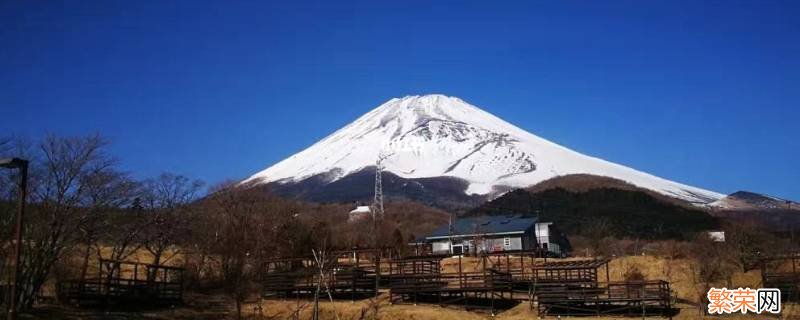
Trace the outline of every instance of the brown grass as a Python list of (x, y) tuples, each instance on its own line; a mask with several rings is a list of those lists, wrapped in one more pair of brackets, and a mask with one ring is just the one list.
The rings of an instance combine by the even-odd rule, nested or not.
[[(620, 281), (624, 279), (624, 274), (633, 267), (637, 268), (647, 280), (660, 279), (670, 281), (674, 294), (681, 302), (676, 306), (681, 312), (673, 319), (701, 319), (697, 305), (700, 294), (693, 283), (689, 268), (690, 260), (684, 259), (669, 259), (652, 256), (627, 256), (612, 259), (609, 265), (609, 276), (611, 281)], [(485, 311), (476, 312), (463, 310), (460, 306), (442, 307), (437, 305), (421, 304), (417, 305), (405, 304), (389, 305), (388, 296), (384, 291), (377, 301), (379, 319), (392, 320), (406, 319), (455, 320), (488, 319), (534, 319), (538, 317), (535, 310), (530, 310), (528, 302), (523, 302), (513, 308), (503, 311), (493, 318)], [(255, 306), (260, 306), (261, 314), (271, 319), (289, 319), (297, 309), (300, 313), (300, 319), (310, 319), (312, 310), (311, 300), (262, 300), (255, 297), (243, 307), (245, 316), (251, 316), (258, 312)], [(354, 302), (346, 301), (321, 301), (320, 306), (322, 319), (343, 319), (360, 319), (364, 313), (367, 319), (373, 319), (372, 311), (375, 304), (369, 299)], [(190, 319), (195, 315), (202, 314), (204, 306), (203, 299), (214, 299), (215, 296), (204, 297), (189, 293), (188, 305), (174, 310), (157, 311), (148, 313), (143, 318), (141, 314), (129, 314), (119, 319)], [(760, 287), (760, 272), (756, 270), (745, 273), (737, 272), (731, 278), (731, 284), (735, 287)], [(481, 271), (481, 258), (466, 257), (461, 259), (463, 272)], [(443, 261), (443, 272), (458, 272), (458, 258), (448, 258)], [(739, 315), (727, 315), (724, 319), (775, 319), (770, 317), (749, 314), (745, 316)], [(784, 305), (784, 318), (792, 319), (794, 314), (800, 312), (795, 305)], [(61, 319), (54, 316), (63, 313), (65, 309), (55, 309), (41, 317), (33, 317), (33, 319)], [(138, 252), (132, 260), (148, 263), (152, 259), (146, 251)], [(500, 269), (505, 268), (506, 260), (496, 258), (488, 264)], [(512, 268), (519, 268), (520, 258), (509, 259)], [(633, 319), (624, 317), (588, 317), (585, 319)], [(600, 281), (605, 282), (605, 270), (599, 270)], [(530, 265), (532, 259), (524, 259), (526, 266)], [(230, 311), (234, 306), (230, 301)]]

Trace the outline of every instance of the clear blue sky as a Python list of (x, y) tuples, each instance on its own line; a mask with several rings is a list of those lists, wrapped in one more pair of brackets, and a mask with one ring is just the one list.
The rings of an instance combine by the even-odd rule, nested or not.
[(143, 178), (169, 170), (213, 183), (228, 178), (243, 178), (300, 150), (390, 98), (413, 94), (438, 93), (457, 96), (540, 136), (583, 152), (674, 180), (725, 193), (743, 189), (800, 200), (800, 1), (522, 1), (518, 3), (414, 1), (64, 1), (0, 1), (0, 135), (23, 135), (36, 138), (48, 133), (71, 135), (99, 132), (113, 141), (111, 152), (120, 159), (124, 168)]

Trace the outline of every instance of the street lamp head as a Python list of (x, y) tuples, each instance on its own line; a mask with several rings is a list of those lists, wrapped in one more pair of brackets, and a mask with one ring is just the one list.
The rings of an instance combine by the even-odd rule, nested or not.
[(27, 166), (28, 162), (28, 161), (23, 159), (17, 158), (8, 158), (4, 159), (0, 159), (0, 167), (7, 168), (21, 168)]

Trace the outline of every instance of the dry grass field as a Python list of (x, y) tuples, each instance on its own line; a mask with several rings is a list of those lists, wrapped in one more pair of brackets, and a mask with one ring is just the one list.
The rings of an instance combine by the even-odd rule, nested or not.
[[(727, 315), (723, 317), (702, 317), (697, 306), (700, 294), (692, 280), (689, 261), (685, 259), (675, 259), (671, 261), (663, 258), (648, 256), (628, 256), (613, 259), (609, 265), (610, 281), (623, 281), (625, 272), (633, 267), (638, 268), (647, 279), (659, 279), (671, 281), (673, 293), (680, 302), (675, 306), (681, 310), (673, 319), (700, 319), (704, 318), (745, 319), (773, 319), (777, 317), (756, 315)], [(540, 319), (535, 310), (531, 310), (529, 303), (522, 303), (493, 317), (484, 311), (466, 311), (458, 307), (440, 307), (436, 305), (419, 304), (415, 306), (410, 304), (389, 304), (386, 295), (382, 295), (378, 301), (379, 319), (393, 320), (397, 319), (440, 320), (499, 319)], [(281, 319), (290, 318), (295, 311), (300, 310), (300, 319), (309, 319), (312, 311), (312, 306), (306, 301), (301, 302), (298, 308), (297, 301), (264, 300), (258, 303), (250, 303), (246, 309), (252, 314), (259, 304), (262, 315)], [(348, 301), (320, 302), (321, 318), (327, 319), (350, 319), (360, 319), (363, 312), (369, 319), (375, 303), (367, 300), (353, 303)], [(737, 272), (732, 276), (731, 285), (738, 287), (760, 287), (760, 271), (755, 270), (745, 273)], [(461, 268), (466, 272), (479, 270), (481, 261), (476, 258), (463, 258)], [(794, 305), (786, 305), (782, 319), (800, 319), (800, 310)], [(449, 272), (458, 270), (458, 259), (445, 259), (443, 268)], [(631, 319), (631, 317), (560, 317), (563, 318), (610, 319)], [(519, 265), (519, 259), (509, 259), (513, 267)], [(500, 267), (504, 266), (505, 260), (495, 261)], [(601, 272), (601, 281), (605, 281), (603, 272)], [(546, 319), (557, 319), (551, 316)], [(526, 265), (531, 260), (526, 260)], [(655, 319), (660, 317), (648, 317)]]
[[(405, 319), (428, 320), (456, 320), (489, 319), (509, 320), (516, 319), (558, 319), (558, 317), (550, 316), (542, 318), (538, 316), (535, 310), (531, 311), (527, 303), (522, 304), (498, 314), (494, 317), (484, 312), (466, 311), (462, 309), (420, 304), (416, 306), (408, 304), (396, 305), (389, 305), (383, 301), (379, 306), (379, 318), (385, 320), (400, 320)], [(368, 302), (360, 301), (355, 303), (345, 302), (337, 302), (333, 304), (326, 302), (320, 302), (321, 319), (336, 319), (334, 309), (339, 319), (360, 319), (361, 313), (366, 313), (366, 319), (371, 319), (370, 306)], [(264, 301), (261, 305), (263, 312), (267, 319), (290, 319), (296, 307), (295, 303), (291, 301)], [(673, 318), (677, 320), (700, 319), (776, 319), (776, 317), (755, 315), (727, 315), (723, 317), (701, 317), (696, 308), (690, 305), (680, 304), (676, 307), (681, 308), (681, 312)], [(590, 316), (588, 317), (560, 317), (564, 319), (635, 319), (640, 317), (609, 316), (599, 317)], [(300, 315), (300, 319), (311, 319), (311, 305), (303, 305)], [(248, 305), (248, 313), (252, 315), (255, 305)], [(782, 319), (800, 319), (800, 317), (789, 316)], [(661, 317), (646, 317), (650, 319), (661, 319)]]
[[(320, 301), (321, 319), (374, 319), (377, 305), (377, 318), (388, 320), (413, 319), (425, 320), (518, 319), (538, 319), (535, 308), (531, 309), (526, 301), (510, 309), (500, 312), (494, 318), (484, 310), (468, 311), (459, 306), (445, 307), (428, 304), (388, 304), (388, 294), (382, 293), (377, 300), (343, 301)], [(635, 267), (648, 279), (663, 279), (671, 282), (673, 293), (679, 301), (676, 307), (681, 310), (673, 319), (723, 318), (728, 319), (776, 319), (776, 317), (751, 315), (730, 315), (723, 317), (702, 317), (698, 309), (699, 293), (692, 279), (689, 260), (680, 259), (669, 260), (651, 256), (629, 256), (613, 259), (609, 265), (609, 275), (612, 281), (622, 280), (625, 272)], [(56, 306), (46, 306), (38, 310), (35, 315), (28, 315), (26, 319), (132, 319), (149, 319), (170, 320), (193, 319), (226, 319), (225, 312), (233, 319), (234, 305), (230, 299), (218, 294), (193, 294), (187, 294), (187, 304), (168, 310), (157, 310), (146, 312), (109, 312), (97, 310), (78, 310), (73, 308)], [(312, 303), (308, 300), (288, 300), (262, 299), (254, 296), (243, 306), (243, 312), (247, 319), (294, 319), (296, 313), (298, 319), (311, 319)], [(760, 287), (760, 272), (756, 270), (745, 273), (735, 273), (730, 281), (732, 285), (738, 287)], [(462, 258), (462, 271), (479, 271), (481, 260), (476, 258)], [(785, 305), (782, 319), (800, 319), (800, 312), (795, 305)], [(447, 271), (458, 271), (458, 259), (445, 259), (443, 268)], [(583, 317), (587, 319), (633, 319), (630, 317)], [(136, 254), (136, 260), (146, 262), (149, 257), (146, 253)], [(512, 259), (512, 266), (519, 265), (519, 259)], [(600, 271), (601, 282), (605, 280), (605, 271)], [(495, 261), (497, 267), (503, 267), (504, 261)]]

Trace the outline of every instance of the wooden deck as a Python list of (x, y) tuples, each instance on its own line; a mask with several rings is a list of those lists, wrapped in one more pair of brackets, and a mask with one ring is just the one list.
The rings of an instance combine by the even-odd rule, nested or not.
[(760, 258), (762, 282), (764, 288), (776, 288), (781, 290), (781, 299), (785, 302), (789, 301), (794, 302), (800, 301), (800, 267), (797, 266), (800, 261), (800, 254), (796, 253), (787, 253), (787, 254), (768, 256)]
[(183, 299), (183, 269), (176, 267), (160, 266), (131, 262), (125, 262), (102, 260), (99, 265), (97, 277), (60, 281), (57, 285), (57, 297), (60, 302), (81, 305), (109, 305), (132, 304), (144, 306), (156, 306), (180, 304)]
[(543, 315), (593, 315), (616, 314), (638, 315), (655, 313), (665, 316), (672, 316), (672, 311), (669, 282), (664, 281), (636, 281), (632, 282), (617, 282), (603, 283), (597, 286), (583, 286), (566, 284), (559, 286), (542, 287), (536, 294), (536, 299), (538, 303), (538, 314)]
[(320, 271), (315, 260), (311, 257), (273, 259), (267, 262), (265, 271), (262, 277), (263, 290), (261, 294), (265, 297), (277, 297), (284, 298), (313, 296), (319, 287), (322, 293), (337, 298), (354, 300), (374, 296), (379, 286), (388, 282), (387, 278), (381, 278), (381, 269), (386, 267), (385, 262), (381, 263), (381, 256), (390, 259), (394, 255), (390, 250), (382, 249), (378, 250), (362, 249), (355, 250), (327, 252), (324, 264), (324, 270)]
[(364, 270), (355, 268), (339, 269), (322, 277), (319, 272), (311, 269), (305, 269), (292, 272), (275, 272), (266, 274), (263, 278), (263, 296), (285, 298), (314, 296), (319, 284), (320, 291), (327, 293), (336, 298), (348, 298), (352, 300), (375, 295), (375, 277)]
[(356, 253), (353, 259), (334, 258), (324, 276), (307, 258), (277, 260), (264, 276), (264, 296), (287, 298), (313, 295), (319, 285), (322, 291), (330, 292), (333, 297), (354, 299), (373, 296), (378, 288), (388, 289), (390, 303), (429, 303), (473, 309), (487, 309), (492, 313), (526, 301), (542, 315), (582, 315), (621, 314), (672, 315), (669, 283), (664, 281), (608, 282), (608, 259), (555, 260), (539, 257), (540, 251), (485, 254), (481, 258), (478, 271), (465, 271), (461, 256), (454, 267), (443, 268), (443, 262), (449, 255), (414, 256), (381, 260), (377, 257), (361, 260)]

